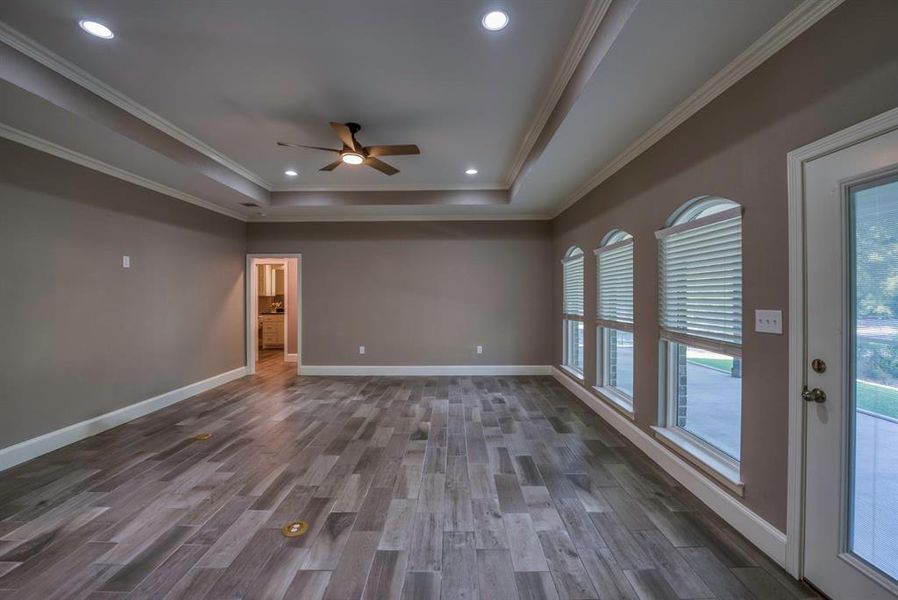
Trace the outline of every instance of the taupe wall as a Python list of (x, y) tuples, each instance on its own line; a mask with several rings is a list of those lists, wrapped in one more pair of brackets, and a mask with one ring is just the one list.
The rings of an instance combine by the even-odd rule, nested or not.
[[(302, 363), (309, 365), (544, 365), (552, 362), (552, 253), (548, 222), (397, 222), (391, 223), (257, 223), (248, 225), (249, 252), (302, 252)], [(485, 346), (483, 355), (474, 354), (476, 345)], [(366, 356), (359, 355), (358, 346), (366, 345)]]
[[(786, 311), (788, 302), (786, 153), (898, 105), (898, 45), (894, 38), (898, 19), (898, 3), (893, 0), (850, 0), (672, 133), (553, 221), (554, 258), (559, 260), (567, 247), (575, 243), (586, 250), (586, 310), (588, 324), (595, 310), (595, 263), (591, 250), (611, 228), (622, 228), (635, 235), (636, 409), (638, 424), (645, 429), (655, 423), (658, 407), (657, 246), (653, 235), (674, 209), (691, 198), (707, 194), (727, 197), (744, 205), (744, 356), (742, 465), (746, 505), (780, 529), (785, 529), (787, 459), (787, 337), (753, 333), (753, 310), (769, 308)], [(560, 268), (556, 259), (554, 284), (555, 362), (560, 361)], [(594, 380), (594, 327), (587, 326), (587, 381)]]
[[(244, 296), (245, 224), (0, 139), (0, 339), (0, 448), (122, 407), (245, 365), (243, 300)], [(131, 270), (121, 269), (122, 254), (131, 256)]]

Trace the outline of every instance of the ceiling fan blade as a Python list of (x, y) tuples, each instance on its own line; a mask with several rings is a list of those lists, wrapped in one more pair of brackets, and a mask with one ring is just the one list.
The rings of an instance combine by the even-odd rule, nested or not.
[(364, 164), (373, 168), (387, 175), (393, 175), (399, 172), (399, 170), (384, 162), (376, 158), (370, 156), (365, 159)]
[(277, 142), (277, 145), (281, 146), (294, 148), (313, 149), (331, 152), (340, 153), (341, 150), (323, 147), (305, 145), (289, 143), (281, 142)]
[(371, 157), (401, 155), (416, 155), (421, 153), (417, 145), (411, 144), (406, 145), (381, 145), (365, 147), (364, 150), (367, 155)]
[(345, 146), (355, 151), (359, 149), (348, 126), (342, 123), (330, 122), (330, 125), (334, 131), (338, 135)]
[(342, 159), (339, 159), (319, 169), (319, 171), (331, 171), (333, 170), (342, 164)]

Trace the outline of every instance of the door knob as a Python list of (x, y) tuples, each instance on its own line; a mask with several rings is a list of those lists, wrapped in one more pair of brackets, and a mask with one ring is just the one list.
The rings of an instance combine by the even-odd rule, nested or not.
[(822, 403), (826, 401), (826, 393), (819, 388), (810, 389), (805, 385), (801, 395), (803, 400), (807, 402), (811, 402)]

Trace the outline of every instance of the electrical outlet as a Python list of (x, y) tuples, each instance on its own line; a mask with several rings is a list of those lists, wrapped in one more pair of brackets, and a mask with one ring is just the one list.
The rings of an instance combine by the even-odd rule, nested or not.
[(366, 351), (366, 350), (365, 346), (359, 346), (359, 353), (360, 355), (364, 355)]
[(483, 352), (483, 346), (479, 345), (477, 346), (476, 347), (476, 353), (478, 354), (482, 354)]
[(779, 334), (783, 334), (782, 314), (782, 310), (755, 310), (755, 331), (760, 333)]
[(130, 257), (126, 255), (125, 254), (122, 258), (122, 267), (126, 269), (130, 269)]

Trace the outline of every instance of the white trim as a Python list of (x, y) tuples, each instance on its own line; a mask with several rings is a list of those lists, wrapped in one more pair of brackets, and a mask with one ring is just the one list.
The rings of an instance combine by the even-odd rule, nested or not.
[(805, 382), (805, 290), (804, 171), (806, 163), (891, 131), (898, 129), (898, 107), (788, 153), (787, 158), (789, 229), (789, 418), (787, 506), (787, 527), (786, 570), (795, 577), (801, 577), (804, 572), (802, 550), (804, 525), (805, 405), (799, 395)]
[(19, 443), (0, 450), (0, 471), (7, 469), (29, 460), (157, 411), (174, 404), (247, 375), (245, 367), (240, 367), (217, 375), (127, 406), (65, 427)]
[(240, 213), (167, 186), (70, 149), (64, 147), (16, 128), (0, 123), (0, 137), (4, 138), (54, 156), (141, 187), (175, 198), (238, 220), (246, 222), (247, 218)]
[[(247, 253), (245, 271), (245, 344), (246, 370), (247, 374), (255, 374), (258, 341), (257, 334), (258, 298), (258, 284), (256, 271), (253, 267), (257, 259), (262, 259), (263, 265), (266, 259), (282, 259), (295, 258), (297, 262), (297, 276), (295, 300), (297, 315), (296, 333), (297, 343), (297, 354), (287, 354), (287, 346), (289, 341), (285, 335), (284, 344), (284, 362), (297, 362), (297, 374), (303, 374), (305, 369), (301, 363), (302, 349), (302, 312), (303, 308), (302, 295), (302, 255), (298, 253)], [(285, 311), (285, 332), (288, 317)], [(291, 356), (297, 358), (291, 361)]]
[(561, 62), (555, 71), (556, 75), (548, 89), (544, 99), (526, 132), (514, 157), (506, 179), (506, 188), (511, 188), (532, 149), (557, 105), (559, 100), (591, 42), (608, 9), (611, 5), (612, 0), (589, 0), (582, 14)]
[(583, 372), (579, 371), (574, 368), (570, 366), (565, 364), (561, 364), (558, 368), (559, 371), (576, 382), (583, 384), (585, 381), (585, 377)]
[(822, 18), (841, 4), (845, 0), (805, 0), (739, 55), (657, 123), (644, 133), (613, 160), (605, 165), (567, 197), (553, 213), (553, 219), (652, 146), (684, 122)]
[(247, 220), (251, 222), (413, 222), (424, 221), (428, 222), (451, 221), (547, 221), (551, 219), (549, 214), (504, 214), (467, 212), (465, 213), (423, 215), (395, 214), (353, 214), (335, 215), (331, 214), (309, 215), (282, 215), (250, 216)]
[(607, 403), (613, 408), (631, 420), (635, 419), (634, 403), (633, 399), (618, 391), (614, 388), (609, 386), (592, 386), (592, 393), (601, 400)]
[(561, 373), (559, 369), (553, 369), (553, 375), (557, 380), (676, 480), (696, 496), (712, 510), (766, 554), (779, 565), (784, 564), (786, 543), (786, 535), (755, 513), (693, 466), (610, 406), (602, 402), (589, 391)]
[(228, 169), (261, 187), (270, 190), (271, 184), (250, 170), (150, 110), (129, 97), (103, 82), (69, 61), (46, 48), (17, 30), (0, 21), (0, 42), (4, 43), (109, 102), (122, 109), (151, 126), (167, 134)]
[(707, 216), (668, 225), (661, 229), (655, 232), (656, 239), (660, 240), (671, 236), (727, 221), (743, 217), (744, 210), (743, 206), (739, 205)]
[(656, 439), (662, 442), (732, 492), (740, 496), (744, 496), (744, 484), (741, 479), (739, 463), (725, 456), (719, 451), (677, 427), (664, 427), (652, 426), (652, 430)]
[(508, 191), (509, 187), (502, 183), (467, 183), (443, 185), (431, 185), (419, 183), (401, 183), (397, 184), (338, 184), (325, 186), (313, 184), (287, 184), (280, 186), (276, 185), (272, 187), (271, 192), (361, 192), (384, 191), (469, 191), (494, 190)]
[(399, 366), (345, 365), (303, 365), (301, 373), (305, 376), (454, 376), (485, 376), (550, 375), (552, 371), (551, 365), (409, 365)]

